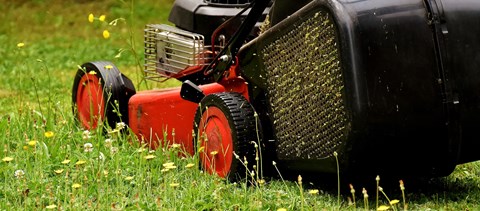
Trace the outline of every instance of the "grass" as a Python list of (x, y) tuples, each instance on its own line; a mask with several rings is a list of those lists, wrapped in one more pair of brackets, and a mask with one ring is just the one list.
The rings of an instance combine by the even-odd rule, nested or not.
[[(332, 181), (301, 179), (283, 180), (281, 174), (262, 185), (250, 185), (246, 182), (231, 183), (199, 171), (196, 157), (178, 157), (181, 148), (164, 148), (154, 151), (144, 150), (136, 141), (132, 134), (105, 134), (99, 131), (90, 131), (89, 135), (75, 125), (71, 111), (71, 87), (78, 64), (94, 60), (111, 60), (125, 73), (130, 76), (139, 90), (176, 85), (175, 81), (164, 84), (148, 84), (142, 81), (134, 54), (129, 50), (133, 40), (136, 44), (135, 54), (142, 56), (142, 28), (147, 23), (165, 22), (172, 1), (164, 0), (151, 3), (144, 1), (135, 1), (133, 7), (130, 1), (52, 0), (13, 1), (1, 0), (0, 5), (2, 25), (0, 25), (0, 106), (0, 159), (0, 210), (36, 210), (49, 208), (71, 210), (87, 209), (92, 210), (122, 209), (167, 210), (278, 210), (352, 210), (364, 208), (363, 197), (359, 188), (363, 186), (375, 187), (375, 177), (367, 184), (353, 184), (358, 190), (352, 192), (345, 183), (341, 190), (349, 193), (338, 197), (336, 188), (323, 188), (322, 183), (331, 183)], [(459, 166), (450, 177), (420, 181), (405, 181), (408, 210), (480, 210), (480, 164), (476, 162)], [(126, 18), (114, 27), (98, 21), (89, 24), (87, 17), (91, 12), (97, 17), (105, 13), (108, 22), (118, 18)], [(390, 198), (402, 200), (402, 194), (397, 184), (383, 184), (379, 185), (387, 186), (384, 191)], [(368, 189), (369, 208), (374, 209), (376, 202), (375, 189)], [(104, 40), (101, 32), (107, 28), (112, 36)], [(356, 194), (355, 206), (348, 204), (348, 197), (353, 198), (351, 193)], [(379, 194), (379, 204), (388, 204), (387, 199)], [(22, 48), (17, 47), (17, 43), (25, 43)], [(404, 210), (400, 202), (396, 209)], [(122, 49), (121, 57), (115, 58)]]

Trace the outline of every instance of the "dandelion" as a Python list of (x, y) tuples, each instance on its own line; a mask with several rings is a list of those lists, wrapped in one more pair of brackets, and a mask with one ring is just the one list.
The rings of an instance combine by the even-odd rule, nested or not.
[(168, 172), (170, 169), (165, 168), (160, 171), (162, 172)]
[(170, 187), (179, 187), (180, 184), (178, 183), (172, 183), (171, 182)]
[(186, 168), (191, 168), (195, 166), (196, 165), (192, 163), (188, 163), (185, 167)]
[(285, 208), (281, 208), (277, 209), (277, 211), (287, 211), (287, 209)]
[(407, 210), (407, 206), (405, 198), (405, 188), (403, 180), (399, 180), (401, 192), (402, 192), (402, 198), (403, 202), (404, 210)]
[(93, 145), (90, 143), (85, 143), (84, 146), (84, 152), (92, 152), (93, 150)]
[(172, 162), (168, 162), (161, 165), (164, 167), (174, 166), (174, 163)]
[(57, 208), (57, 205), (53, 204), (46, 206), (46, 209), (53, 209)]
[(368, 198), (368, 194), (366, 189), (364, 188), (362, 188), (362, 192), (364, 199), (364, 204), (365, 210), (369, 210)]
[(164, 168), (168, 169), (176, 169), (178, 167), (174, 166), (168, 166)]
[(133, 180), (134, 177), (132, 176), (129, 176), (125, 177), (126, 182), (127, 181), (129, 181)]
[(150, 160), (156, 158), (156, 156), (152, 154), (150, 154), (144, 157), (146, 160)]
[(60, 174), (64, 172), (64, 169), (58, 169), (53, 171), (55, 172), (53, 173)]
[(24, 146), (22, 147), (24, 150), (28, 150), (29, 149), (28, 146)]
[(71, 163), (69, 162), (72, 160), (67, 159), (64, 160), (60, 163), (65, 164)]
[(108, 30), (104, 30), (103, 32), (103, 36), (106, 40), (107, 39), (110, 37), (110, 34)]
[(391, 201), (390, 200), (390, 205), (394, 205), (400, 202), (399, 200), (395, 199)]
[(26, 173), (22, 170), (17, 170), (14, 172), (14, 176), (19, 179), (23, 178), (23, 177), (25, 174)]
[(87, 162), (84, 160), (80, 160), (76, 162), (75, 165), (79, 166), (84, 164)]
[(316, 195), (319, 194), (319, 190), (317, 189), (312, 189), (307, 192), (312, 195)]
[(34, 140), (30, 141), (29, 140), (28, 145), (34, 147), (35, 146), (37, 142)]
[(352, 193), (353, 203), (354, 207), (356, 207), (355, 192), (355, 190), (352, 184), (349, 184), (351, 195)]
[(16, 47), (21, 48), (25, 46), (25, 43), (21, 42), (16, 45), (18, 46)]
[(113, 155), (117, 153), (118, 152), (118, 148), (116, 147), (111, 147), (110, 150), (111, 154)]
[(54, 136), (54, 132), (50, 131), (48, 131), (44, 133), (44, 136), (47, 138), (52, 138)]
[(109, 138), (108, 138), (106, 139), (105, 140), (105, 147), (110, 148), (112, 147), (113, 140)]
[[(120, 130), (124, 128), (125, 127), (125, 123), (121, 122), (120, 122), (116, 124), (116, 129)], [(104, 68), (107, 70), (109, 70), (113, 68), (113, 66), (111, 65), (106, 65)]]
[(181, 145), (179, 144), (175, 144), (177, 143), (171, 145), (171, 146), (173, 149), (178, 148), (180, 148)]
[(377, 208), (377, 211), (384, 211), (390, 209), (390, 207), (385, 205), (381, 205), (381, 206)]
[(77, 189), (81, 187), (81, 184), (77, 183), (74, 183), (72, 186), (72, 188)]
[(94, 19), (94, 16), (91, 12), (88, 16), (88, 21), (91, 23), (93, 23)]
[[(96, 72), (92, 70), (93, 71), (89, 71), (88, 74), (91, 75), (96, 75), (97, 73)], [(84, 139), (85, 139), (85, 138), (84, 137)], [(88, 138), (87, 137), (87, 139), (88, 139)]]
[(1, 160), (8, 163), (9, 162), (13, 160), (13, 158), (11, 157), (5, 157)]
[(104, 22), (106, 17), (105, 15), (101, 15), (98, 19), (102, 22)]

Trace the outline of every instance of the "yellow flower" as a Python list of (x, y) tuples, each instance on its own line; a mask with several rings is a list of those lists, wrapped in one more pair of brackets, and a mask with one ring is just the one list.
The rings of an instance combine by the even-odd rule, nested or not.
[(188, 163), (185, 167), (186, 168), (190, 168), (196, 165), (192, 163)]
[[(107, 70), (109, 70), (113, 68), (113, 66), (111, 65), (106, 65), (104, 68)], [(121, 125), (120, 126), (121, 128)], [(123, 128), (122, 127), (122, 129), (123, 129)]]
[(170, 187), (177, 187), (181, 184), (177, 183), (172, 183), (171, 182)]
[(399, 200), (395, 199), (391, 201), (390, 200), (390, 205), (394, 205), (400, 202)]
[(66, 159), (61, 162), (62, 164), (66, 164), (70, 163), (70, 160), (68, 159)]
[(93, 23), (94, 19), (94, 15), (90, 13), (88, 16), (88, 21), (91, 23)]
[(127, 181), (129, 181), (133, 180), (134, 177), (132, 176), (129, 176), (125, 177), (126, 182)]
[(81, 187), (81, 184), (77, 183), (74, 183), (72, 186), (72, 188), (77, 189)]
[(214, 156), (218, 154), (218, 151), (214, 151), (210, 152), (210, 155)]
[(52, 131), (48, 131), (44, 133), (44, 135), (46, 138), (50, 138), (54, 136), (54, 133)]
[(93, 71), (89, 71), (88, 74), (92, 75), (96, 75), (97, 73), (96, 72), (92, 70)]
[(378, 207), (377, 210), (378, 211), (384, 211), (389, 209), (391, 207), (388, 206), (382, 205)]
[(170, 170), (166, 168), (165, 168), (160, 171), (162, 172), (168, 172)]
[(171, 147), (174, 148), (179, 148), (182, 146), (179, 144), (172, 144)]
[(315, 195), (319, 193), (319, 190), (317, 189), (312, 189), (307, 192), (310, 194)]
[(281, 208), (277, 209), (277, 211), (286, 211), (288, 210), (284, 208)]
[(21, 42), (16, 45), (18, 46), (16, 47), (21, 48), (25, 46), (25, 43)]
[(46, 209), (53, 209), (57, 208), (57, 205), (53, 204), (46, 206)]
[(166, 162), (168, 163), (164, 163), (163, 166), (163, 167), (174, 166), (174, 163), (172, 162)]
[(80, 160), (76, 162), (75, 165), (78, 165), (76, 166), (84, 164), (87, 162), (84, 160)]
[(105, 15), (101, 15), (99, 18), (100, 21), (104, 22), (106, 17)]
[(203, 147), (203, 146), (199, 148), (198, 151), (199, 153), (203, 152), (205, 147)]
[(103, 36), (106, 40), (107, 39), (110, 37), (110, 34), (108, 30), (104, 30), (103, 32)]
[(176, 169), (176, 166), (172, 165), (170, 166), (166, 166), (163, 168), (168, 169)]
[(54, 170), (54, 171), (56, 174), (60, 174), (63, 173), (64, 169), (56, 169), (58, 170)]
[(25, 150), (28, 150), (29, 149), (28, 146), (23, 146), (24, 151)]
[(155, 158), (157, 156), (150, 154), (144, 157), (146, 160), (150, 160)]
[(36, 145), (36, 141), (34, 140), (31, 141), (30, 142), (29, 140), (28, 145), (33, 147), (34, 146)]
[(1, 160), (5, 162), (9, 162), (13, 160), (13, 158), (11, 157), (5, 157)]

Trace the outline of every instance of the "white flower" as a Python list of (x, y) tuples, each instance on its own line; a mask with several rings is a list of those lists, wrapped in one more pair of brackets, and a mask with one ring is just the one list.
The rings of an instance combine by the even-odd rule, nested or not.
[(112, 144), (113, 140), (109, 138), (105, 139), (105, 147), (110, 148), (112, 147)]
[(93, 150), (93, 145), (90, 143), (85, 143), (84, 146), (84, 152), (92, 152)]
[(112, 147), (111, 146), (110, 151), (112, 155), (117, 153), (118, 152), (118, 148), (116, 147)]
[(101, 152), (100, 151), (98, 159), (103, 161), (105, 158), (104, 154)]
[(86, 131), (83, 131), (82, 135), (82, 139), (85, 140), (87, 140), (91, 138), (91, 134), (89, 130), (84, 130)]
[(116, 130), (121, 130), (125, 128), (126, 126), (127, 125), (123, 122), (120, 122), (116, 123)]
[(14, 176), (19, 179), (23, 178), (23, 177), (25, 174), (26, 173), (22, 170), (17, 170), (14, 172)]

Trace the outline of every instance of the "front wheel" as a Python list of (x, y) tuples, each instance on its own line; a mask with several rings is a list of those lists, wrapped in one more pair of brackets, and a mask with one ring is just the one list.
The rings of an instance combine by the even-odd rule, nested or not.
[(255, 112), (250, 103), (241, 95), (237, 93), (217, 93), (206, 96), (200, 103), (195, 115), (194, 131), (196, 136), (194, 145), (196, 144), (200, 162), (202, 168), (210, 173), (214, 173), (221, 177), (227, 177), (232, 181), (236, 181), (247, 176), (247, 174), (258, 171), (252, 168), (257, 163), (255, 158), (259, 155), (254, 146), (258, 139), (257, 137)]

